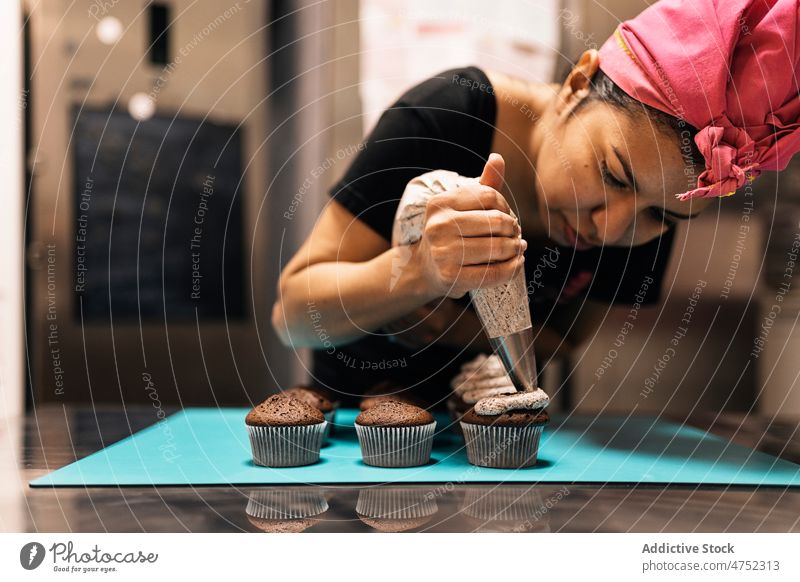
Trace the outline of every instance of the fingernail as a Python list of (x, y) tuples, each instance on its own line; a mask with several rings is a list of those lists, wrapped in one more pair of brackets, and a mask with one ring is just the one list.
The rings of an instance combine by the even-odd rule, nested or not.
[(521, 239), (521, 247), (523, 251), (526, 249), (527, 249), (528, 245), (527, 241), (525, 239)]

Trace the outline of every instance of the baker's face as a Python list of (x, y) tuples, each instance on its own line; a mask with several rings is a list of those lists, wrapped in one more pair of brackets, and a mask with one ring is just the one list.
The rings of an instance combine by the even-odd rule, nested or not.
[(672, 130), (651, 124), (644, 113), (634, 115), (602, 102), (591, 102), (571, 116), (568, 107), (544, 117), (536, 131), (539, 142), (536, 158), (536, 190), (538, 210), (550, 237), (558, 243), (583, 250), (592, 246), (630, 246), (643, 244), (659, 236), (673, 224), (694, 216), (712, 203), (707, 199), (694, 199), (683, 203), (674, 196), (694, 187), (699, 170), (681, 156), (680, 138)]

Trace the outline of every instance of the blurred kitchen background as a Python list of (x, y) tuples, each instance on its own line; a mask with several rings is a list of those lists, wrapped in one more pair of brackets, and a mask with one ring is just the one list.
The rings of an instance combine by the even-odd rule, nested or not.
[[(308, 353), (284, 348), (271, 329), (270, 312), (279, 270), (306, 236), (327, 200), (326, 190), (347, 167), (361, 138), (402, 90), (443, 69), (472, 64), (547, 83), (559, 79), (584, 49), (598, 47), (619, 22), (648, 6), (643, 0), (494, 0), (338, 0), (334, 1), (88, 0), (10, 0), (0, 4), (3, 91), (0, 106), (6, 121), (0, 140), (4, 182), (0, 298), (0, 375), (3, 415), (49, 403), (92, 402), (96, 404), (247, 405), (282, 386), (307, 378)], [(634, 328), (621, 345), (617, 338), (631, 308), (609, 308), (601, 331), (572, 356), (546, 366), (545, 381), (557, 404), (586, 412), (682, 412), (721, 410), (800, 413), (800, 334), (796, 331), (800, 300), (785, 271), (800, 219), (800, 168), (797, 163), (779, 179), (769, 175), (756, 182), (754, 196), (737, 195), (680, 228), (660, 306), (639, 311)], [(681, 326), (687, 329), (676, 345), (669, 343)], [(752, 353), (757, 339), (765, 339), (756, 358)], [(691, 323), (681, 323), (690, 306)], [(752, 216), (744, 205), (754, 200)]]

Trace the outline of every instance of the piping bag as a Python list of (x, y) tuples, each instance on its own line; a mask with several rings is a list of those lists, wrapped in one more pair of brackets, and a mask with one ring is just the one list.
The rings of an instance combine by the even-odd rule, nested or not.
[[(470, 291), (471, 299), (492, 347), (499, 357), (518, 392), (529, 391), (537, 388), (537, 369), (533, 341), (533, 332), (526, 285), (524, 268), (520, 268), (512, 280), (495, 288), (483, 288)], [(433, 195), (462, 186), (482, 181), (476, 178), (468, 178), (448, 170), (435, 170), (417, 177), (409, 182), (401, 198), (395, 217), (392, 234), (392, 246), (410, 245), (420, 240), (424, 224), (427, 202)], [(393, 275), (405, 265), (392, 265)]]

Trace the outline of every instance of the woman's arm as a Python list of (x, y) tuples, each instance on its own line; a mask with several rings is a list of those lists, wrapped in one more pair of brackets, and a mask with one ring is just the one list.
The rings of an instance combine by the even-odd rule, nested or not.
[(386, 241), (334, 200), (329, 204), (309, 237), (283, 270), (278, 287), (278, 299), (273, 307), (272, 324), (284, 343), (298, 347), (319, 347), (351, 341), (400, 317), (438, 297), (461, 297), (470, 289), (496, 286), (509, 280), (522, 265), (525, 244), (520, 237), (520, 229), (505, 200), (493, 185), (500, 186), (504, 169), (502, 157), (494, 155), (487, 164), (480, 184), (464, 186), (457, 192), (445, 192), (436, 196), (428, 203), (422, 239), (412, 246), (390, 248)]
[[(392, 249), (385, 240), (336, 201), (331, 201), (310, 235), (282, 272), (278, 287), (278, 299), (274, 305), (272, 315), (273, 326), (284, 344), (299, 347), (321, 347), (328, 341), (337, 344), (354, 339), (392, 319), (397, 318), (432, 299), (422, 281), (416, 260), (402, 264), (408, 257), (397, 251), (404, 250), (407, 254), (410, 249)], [(389, 292), (394, 264), (395, 283)]]

